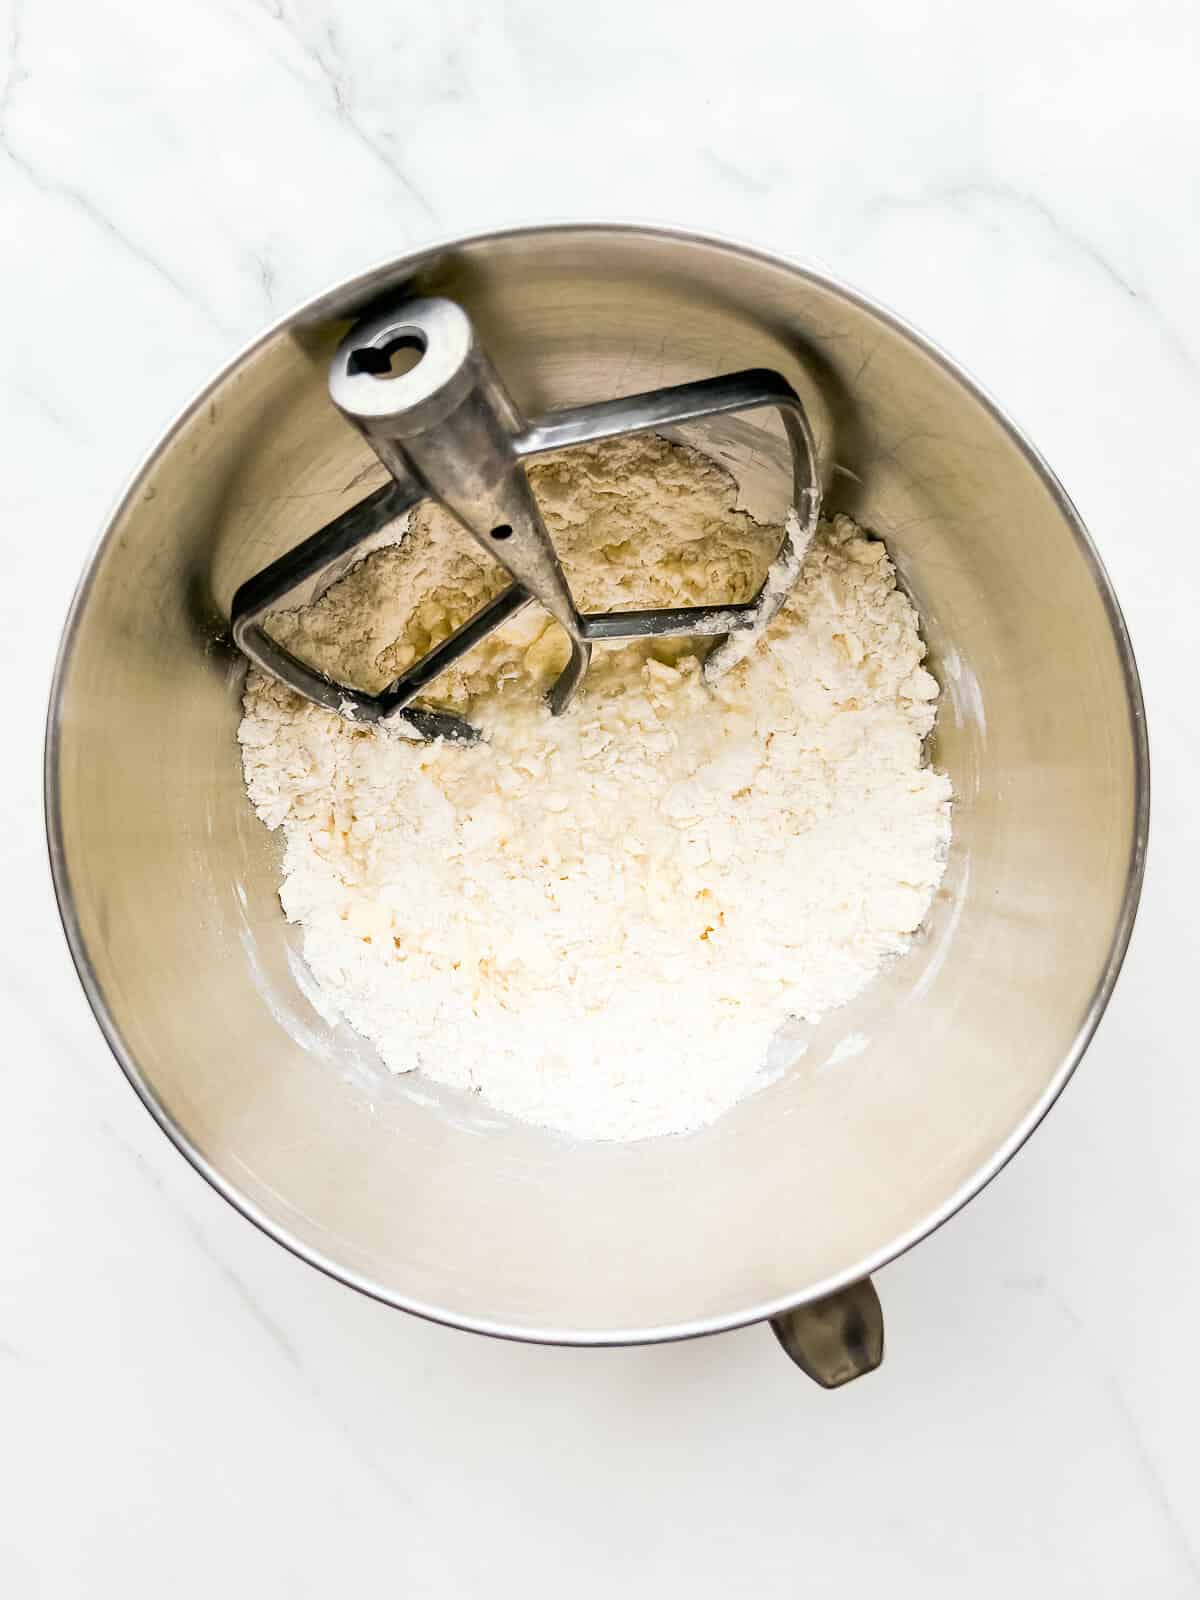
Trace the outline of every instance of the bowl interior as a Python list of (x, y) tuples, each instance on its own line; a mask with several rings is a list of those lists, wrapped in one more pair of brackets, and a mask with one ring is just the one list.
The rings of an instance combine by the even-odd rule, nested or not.
[[(726, 245), (642, 230), (574, 228), (483, 238), (385, 268), (316, 303), (240, 357), (183, 416), (141, 471), (108, 530), (75, 604), (56, 685), (48, 757), (52, 859), (69, 934), (90, 995), (127, 1072), (170, 1132), (227, 1195), (284, 1242), (343, 1277), (397, 1304), (473, 1327), (544, 1339), (623, 1340), (700, 1331), (754, 1318), (859, 1275), (927, 1230), (978, 1187), (1035, 1122), (1082, 1050), (1116, 972), (1133, 909), (1144, 829), (1140, 711), (1121, 624), (1094, 555), (1056, 484), (993, 408), (908, 330), (822, 279)], [(236, 735), (243, 667), (228, 641), (229, 600), (241, 580), (362, 496), (380, 477), (371, 454), (327, 402), (325, 364), (350, 315), (401, 283), (460, 299), (526, 413), (762, 364), (782, 370), (804, 397), (817, 434), (829, 501), (884, 537), (921, 612), (943, 698), (932, 756), (955, 783), (955, 835), (947, 877), (919, 942), (856, 1003), (797, 1035), (797, 1062), (703, 1133), (629, 1146), (582, 1146), (516, 1123), (416, 1077), (392, 1078), (357, 1036), (324, 1020), (278, 900), (280, 843), (254, 818), (242, 787)], [(729, 419), (696, 439), (733, 469), (751, 509), (778, 510), (786, 458), (781, 435), (756, 420)]]

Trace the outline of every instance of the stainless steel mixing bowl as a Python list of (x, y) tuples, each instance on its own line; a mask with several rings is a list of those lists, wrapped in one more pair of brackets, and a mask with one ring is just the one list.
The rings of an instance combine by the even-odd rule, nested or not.
[[(90, 1001), (121, 1066), (163, 1128), (202, 1173), (249, 1218), (310, 1262), (393, 1305), (470, 1329), (535, 1340), (589, 1343), (672, 1339), (776, 1316), (782, 1336), (813, 1345), (813, 1323), (781, 1316), (798, 1305), (846, 1306), (837, 1294), (922, 1237), (982, 1187), (1034, 1128), (1081, 1057), (1117, 976), (1136, 907), (1147, 827), (1147, 754), (1136, 670), (1116, 600), (1080, 520), (1043, 461), (961, 371), (895, 317), (814, 272), (725, 242), (665, 230), (571, 225), (464, 239), (387, 264), (301, 308), (243, 351), (184, 411), (136, 473), (84, 576), (67, 622), (48, 718), (47, 816), (54, 877), (71, 950)], [(794, 1066), (703, 1133), (627, 1146), (576, 1146), (412, 1078), (394, 1079), (347, 1029), (323, 1021), (278, 901), (280, 843), (253, 817), (242, 786), (236, 737), (243, 664), (228, 642), (229, 600), (240, 581), (363, 495), (378, 471), (370, 452), (327, 400), (326, 362), (349, 317), (398, 286), (461, 300), (526, 414), (753, 366), (778, 368), (803, 396), (816, 429), (829, 501), (883, 535), (921, 611), (943, 697), (933, 756), (956, 788), (954, 844), (945, 883), (917, 946), (855, 1004), (811, 1031)], [(750, 506), (781, 510), (783, 441), (756, 417), (713, 427), (699, 442), (731, 464)]]

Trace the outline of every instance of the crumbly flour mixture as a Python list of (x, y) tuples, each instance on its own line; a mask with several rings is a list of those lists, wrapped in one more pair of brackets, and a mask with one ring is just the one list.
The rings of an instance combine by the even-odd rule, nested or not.
[[(553, 719), (541, 697), (567, 657), (562, 631), (531, 605), (433, 686), (430, 703), (467, 713), (487, 736), (480, 744), (417, 743), (396, 727), (359, 728), (252, 672), (240, 731), (248, 793), (264, 822), (285, 832), (283, 909), (303, 930), (305, 958), (338, 1013), (375, 1044), (387, 1066), (476, 1091), (493, 1107), (581, 1138), (630, 1139), (693, 1129), (718, 1117), (755, 1082), (776, 1032), (790, 1017), (813, 1021), (858, 993), (887, 959), (906, 949), (941, 878), (950, 829), (950, 783), (922, 761), (938, 698), (913, 612), (881, 544), (841, 516), (819, 529), (793, 597), (756, 650), (711, 689), (699, 674), (704, 641), (672, 640), (602, 648), (572, 709)], [(584, 610), (750, 597), (781, 537), (737, 510), (733, 479), (699, 453), (649, 435), (579, 448), (533, 466), (532, 484)], [(309, 609), (275, 619), (275, 631), (300, 654), (374, 689), (464, 620), (507, 581), (446, 514), (427, 503), (397, 543), (371, 555)]]

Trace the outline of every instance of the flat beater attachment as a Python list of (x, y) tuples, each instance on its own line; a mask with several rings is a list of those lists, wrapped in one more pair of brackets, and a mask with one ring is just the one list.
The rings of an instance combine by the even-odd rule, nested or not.
[[(462, 307), (446, 299), (422, 297), (357, 323), (333, 356), (329, 382), (332, 401), (363, 435), (391, 475), (389, 482), (244, 583), (233, 598), (233, 639), (254, 664), (311, 701), (365, 723), (400, 714), (421, 737), (476, 738), (476, 732), (464, 719), (411, 704), (436, 677), (525, 605), (535, 601), (565, 629), (572, 655), (548, 696), (554, 713), (565, 709), (586, 672), (594, 643), (650, 636), (760, 634), (785, 601), (817, 522), (821, 497), (813, 438), (798, 395), (778, 373), (757, 369), (553, 412), (529, 422), (522, 418), (482, 348)], [(793, 506), (783, 541), (757, 596), (748, 603), (580, 614), (522, 466), (523, 458), (606, 438), (685, 424), (712, 415), (763, 408), (779, 409), (793, 456)], [(280, 646), (263, 622), (301, 589), (312, 598), (347, 570), (358, 548), (428, 496), (442, 503), (513, 580), (510, 586), (376, 695), (335, 681)], [(704, 664), (710, 680), (735, 653), (718, 645)], [(407, 370), (393, 376), (394, 366), (416, 357)]]

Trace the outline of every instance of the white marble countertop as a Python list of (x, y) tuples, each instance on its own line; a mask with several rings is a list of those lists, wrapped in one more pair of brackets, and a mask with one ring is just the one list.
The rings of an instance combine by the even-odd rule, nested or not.
[[(5, 0), (0, 6), (0, 286), (3, 290), (0, 647), (8, 674), (2, 998), (6, 1040), (0, 1143), (0, 1596), (89, 1596), (557, 1595), (858, 1595), (1166, 1597), (1200, 1594), (1200, 1511), (1196, 1460), (1200, 1095), (1195, 1024), (1198, 560), (1194, 530), (1200, 331), (1196, 302), (1200, 36), (1193, 0), (842, 1), (838, 5), (682, 4), (367, 0)], [(1154, 846), (1141, 917), (1115, 1001), (1073, 1086), (1026, 1150), (962, 1216), (879, 1276), (890, 1347), (882, 1372), (831, 1397), (799, 1377), (760, 1328), (678, 1347), (592, 1352), (508, 1346), (426, 1325), (356, 1296), (293, 1259), (233, 1213), (163, 1139), (112, 1063), (69, 966), (44, 865), (39, 753), (45, 692), (68, 595), (113, 493), (162, 423), (236, 347), (291, 303), (374, 260), (442, 234), (559, 215), (676, 220), (808, 258), (892, 304), (972, 368), (1035, 438), (1079, 503), (1124, 603), (1144, 677), (1155, 763)]]

